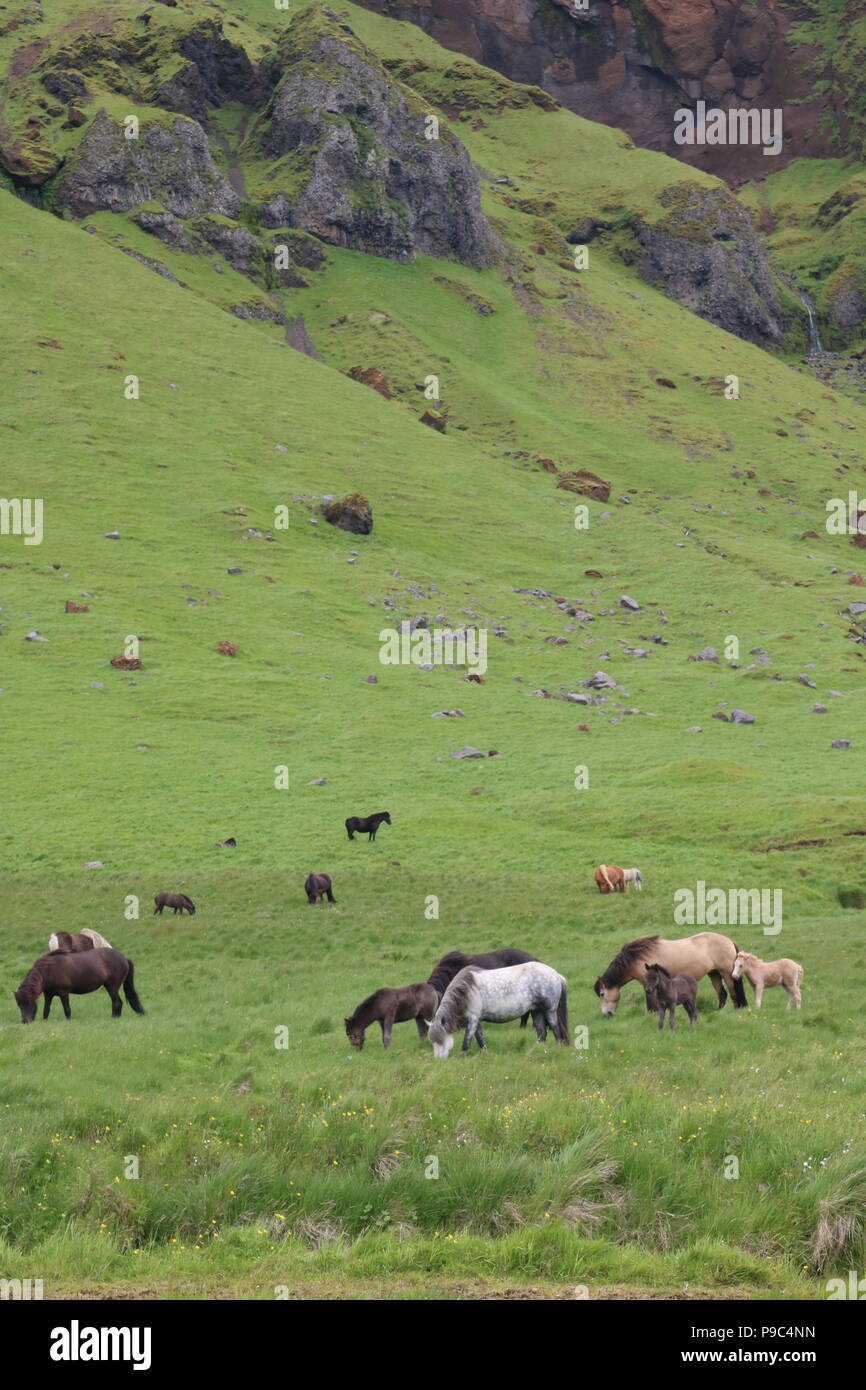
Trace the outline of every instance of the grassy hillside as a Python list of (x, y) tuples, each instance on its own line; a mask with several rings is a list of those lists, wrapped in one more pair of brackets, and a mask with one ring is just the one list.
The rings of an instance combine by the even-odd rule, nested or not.
[[(237, 320), (216, 302), (206, 265), (187, 291), (112, 247), (108, 213), (99, 237), (2, 192), (3, 495), (45, 499), (44, 544), (0, 536), (0, 699), (5, 717), (2, 968), (7, 990), (0, 1049), (8, 1076), (0, 1154), (3, 1275), (44, 1277), (47, 1296), (120, 1288), (179, 1297), (305, 1295), (434, 1297), (519, 1287), (558, 1297), (633, 1292), (819, 1298), (829, 1272), (863, 1267), (861, 916), (838, 905), (838, 888), (866, 889), (856, 850), (862, 830), (862, 646), (849, 640), (854, 548), (824, 531), (825, 501), (858, 486), (857, 407), (632, 279), (615, 252), (592, 249), (589, 272), (567, 270), (560, 245), (530, 253), (543, 229), (597, 205), (590, 160), (572, 157), (593, 128), (564, 113), (505, 109), (460, 132), (477, 162), (516, 184), (484, 195), (509, 253), (487, 272), (423, 258), (405, 265), (330, 247), (314, 283), (291, 294), (325, 362), (289, 350), (275, 327)], [(615, 1020), (601, 1020), (591, 983), (625, 940), (651, 930), (674, 936), (673, 893), (696, 883), (784, 890), (782, 935), (737, 927), (738, 945), (805, 964), (803, 1012), (786, 1014), (777, 990), (758, 1013), (715, 1012), (704, 981), (698, 1030), (660, 1036), (632, 985)], [(386, 1055), (372, 1032), (361, 1055), (350, 1053), (341, 1020), (373, 988), (424, 979), (445, 950), (529, 949), (568, 975), (572, 1025), (589, 1027), (587, 1049), (540, 1048), (514, 1025), (490, 1029), (490, 1055), (438, 1063), (405, 1024)], [(95, 927), (133, 958), (147, 1016), (112, 1022), (102, 996), (73, 1000), (73, 1017), (21, 1028), (11, 994), (52, 930)], [(388, 668), (379, 663), (379, 631), (417, 614), (494, 628), (484, 686), (451, 669)], [(589, 528), (574, 529), (576, 503), (537, 458), (613, 480), (610, 503), (589, 502)], [(356, 538), (327, 526), (316, 499), (359, 489), (372, 500), (374, 533)], [(645, 893), (600, 899), (591, 878), (597, 862), (640, 865)], [(531, 693), (577, 691), (601, 668), (624, 688), (590, 708)], [(385, 60), (397, 60), (405, 30), (360, 12), (352, 17)], [(415, 381), (439, 375), (449, 431), (425, 429)], [(343, 818), (383, 808), (394, 818), (373, 844), (346, 841)], [(151, 916), (152, 894), (179, 888), (200, 905), (195, 919)], [(333, 874), (337, 907), (308, 907), (301, 887), (310, 869)], [(397, 395), (391, 402), (340, 374), (355, 364), (381, 367)], [(623, 148), (604, 128), (605, 151), (647, 170), (669, 162)], [(141, 672), (111, 669), (129, 634), (140, 639)], [(585, 624), (522, 589), (540, 589), (591, 612)], [(739, 706), (756, 717), (754, 726), (722, 725), (712, 714)], [(500, 751), (498, 759), (452, 761), (463, 744)], [(555, 207), (523, 209), (538, 184)], [(723, 398), (727, 374), (739, 375), (740, 400)], [(123, 396), (128, 375), (140, 377), (140, 400)], [(739, 661), (722, 657), (728, 636), (739, 638)], [(719, 664), (686, 660), (712, 644)], [(275, 508), (288, 505), (289, 529), (275, 529)]]

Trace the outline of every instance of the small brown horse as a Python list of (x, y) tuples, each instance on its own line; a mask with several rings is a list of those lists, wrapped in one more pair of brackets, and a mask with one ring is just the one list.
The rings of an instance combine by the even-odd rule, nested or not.
[(747, 1001), (742, 981), (733, 977), (733, 969), (738, 949), (734, 942), (722, 934), (703, 931), (685, 939), (669, 940), (656, 935), (639, 938), (626, 944), (595, 983), (594, 988), (601, 1002), (601, 1013), (612, 1017), (616, 1012), (622, 987), (634, 979), (643, 984), (647, 965), (660, 963), (671, 974), (686, 973), (699, 980), (708, 974), (716, 991), (720, 1009), (727, 1001), (726, 984), (732, 995), (736, 1008), (747, 1007)]
[(344, 823), (350, 840), (354, 839), (355, 833), (368, 833), (370, 843), (374, 841), (380, 824), (385, 823), (391, 825), (390, 813), (386, 812), (376, 813), (366, 818), (350, 817)]
[(615, 865), (607, 866), (603, 864), (596, 868), (594, 878), (601, 894), (608, 894), (614, 892), (626, 892), (626, 885), (623, 868)]
[(64, 932), (53, 933), (49, 938), (49, 952), (79, 952), (102, 948), (111, 949), (111, 943), (99, 933), (92, 929), (83, 929), (81, 933), (75, 934)]
[(359, 1050), (363, 1049), (365, 1028), (378, 1021), (382, 1030), (383, 1046), (389, 1049), (393, 1024), (415, 1019), (419, 1036), (422, 1041), (426, 1038), (428, 1027), (426, 1020), (432, 1018), (439, 1006), (439, 996), (429, 983), (417, 983), (403, 988), (381, 988), (368, 997), (357, 1007), (352, 1016), (344, 1020), (346, 1033), (352, 1046)]
[(326, 896), (329, 902), (336, 903), (332, 891), (332, 881), (329, 875), (310, 873), (307, 878), (304, 885), (304, 889), (307, 895), (309, 904), (314, 905)]
[(687, 1010), (692, 1028), (698, 1022), (698, 1013), (696, 1005), (697, 981), (690, 974), (682, 973), (672, 977), (664, 967), (656, 964), (651, 964), (646, 967), (644, 981), (648, 1009), (657, 1011), (659, 1032), (663, 1030), (665, 1011), (669, 1012), (669, 1026), (671, 1031), (675, 1031), (675, 1019), (676, 1007), (679, 1003)]
[(44, 994), (43, 1020), (48, 1018), (52, 1001), (55, 996), (60, 998), (66, 1018), (70, 1020), (69, 994), (87, 994), (103, 986), (111, 997), (113, 1019), (121, 1016), (122, 1006), (119, 990), (122, 985), (128, 1003), (136, 1013), (145, 1014), (135, 988), (133, 962), (117, 950), (110, 948), (97, 948), (77, 953), (56, 952), (44, 955), (37, 960), (26, 975), (15, 995), (23, 1023), (31, 1023), (35, 1019), (39, 994)]
[(185, 909), (191, 915), (195, 915), (196, 909), (194, 904), (188, 896), (183, 894), (162, 892), (156, 895), (154, 899), (155, 904), (154, 915), (162, 915), (164, 907), (171, 907), (174, 911), (173, 915), (182, 914)]

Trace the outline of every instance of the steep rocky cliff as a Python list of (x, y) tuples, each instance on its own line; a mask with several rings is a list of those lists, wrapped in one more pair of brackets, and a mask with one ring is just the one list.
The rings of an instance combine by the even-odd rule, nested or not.
[[(574, 112), (624, 129), (642, 146), (663, 151), (734, 182), (770, 173), (795, 156), (818, 155), (846, 147), (853, 120), (842, 82), (833, 82), (833, 57), (820, 5), (804, 0), (586, 0), (586, 8), (574, 8), (581, 0), (359, 0), (369, 8), (418, 24), (441, 44), (464, 53), (518, 81), (538, 84)], [(754, 145), (676, 145), (674, 112), (701, 99), (713, 106), (779, 108), (784, 110), (784, 145), (778, 157), (768, 157)], [(843, 39), (846, 22), (864, 17), (863, 0), (845, 0), (831, 8)]]

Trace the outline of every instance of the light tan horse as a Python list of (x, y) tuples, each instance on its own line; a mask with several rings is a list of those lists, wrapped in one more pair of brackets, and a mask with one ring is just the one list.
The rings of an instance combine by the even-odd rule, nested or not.
[(596, 868), (594, 878), (601, 894), (626, 891), (622, 868), (615, 865), (607, 866), (603, 864)]
[(804, 974), (803, 967), (789, 958), (782, 958), (769, 963), (763, 962), (752, 953), (738, 951), (732, 972), (733, 979), (739, 980), (742, 974), (746, 975), (755, 990), (755, 1008), (760, 1009), (764, 989), (782, 984), (788, 996), (786, 1008), (790, 1009), (793, 1002), (798, 1010), (801, 1006), (801, 994), (799, 986)]
[(633, 883), (638, 891), (642, 890), (642, 877), (639, 869), (633, 867), (623, 869), (623, 875), (624, 891), (627, 891), (629, 884)]
[(684, 973), (698, 980), (708, 975), (716, 991), (720, 1009), (727, 1001), (726, 984), (737, 1008), (747, 1007), (747, 1000), (742, 981), (732, 975), (738, 951), (736, 944), (726, 936), (712, 932), (702, 932), (686, 938), (669, 940), (656, 935), (639, 938), (624, 945), (602, 976), (595, 981), (594, 989), (601, 1002), (601, 1013), (612, 1017), (616, 1012), (622, 988), (633, 979), (645, 986), (645, 972), (648, 965), (661, 964), (671, 976)]

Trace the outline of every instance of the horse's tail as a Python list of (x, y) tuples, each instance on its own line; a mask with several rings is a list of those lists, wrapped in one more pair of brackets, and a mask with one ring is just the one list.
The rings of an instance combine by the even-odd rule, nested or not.
[[(748, 1007), (748, 999), (745, 992), (742, 975), (740, 975), (736, 980), (732, 980), (732, 989), (735, 1008), (743, 1008)], [(739, 947), (733, 943), (736, 954), (739, 954)]]
[(126, 999), (132, 1009), (137, 1013), (141, 1015), (146, 1014), (134, 986), (134, 966), (132, 960), (128, 958), (128, 971), (123, 986)]
[(557, 1019), (559, 1034), (559, 1041), (565, 1045), (570, 1045), (571, 1041), (568, 1024), (567, 1007), (567, 983), (563, 980), (557, 1008)]
[(347, 831), (348, 837), (351, 841), (354, 837), (353, 832), (357, 824), (357, 818), (352, 817), (345, 820), (345, 827)]
[(603, 864), (598, 867), (609, 889), (612, 893), (614, 890), (614, 886), (608, 874), (607, 866)]

